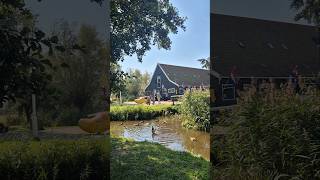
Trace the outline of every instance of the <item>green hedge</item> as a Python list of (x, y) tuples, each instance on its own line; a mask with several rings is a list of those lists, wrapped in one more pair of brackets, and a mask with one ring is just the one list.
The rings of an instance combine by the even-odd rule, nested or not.
[(181, 108), (181, 112), (183, 119), (182, 123), (184, 127), (189, 128), (197, 129), (198, 130), (209, 131), (210, 127), (210, 95), (209, 91), (194, 91), (192, 92), (188, 92), (183, 96), (182, 101)]
[(0, 179), (66, 179), (107, 179), (109, 175), (108, 173), (109, 163), (109, 153), (110, 151), (109, 140), (104, 138), (105, 139), (90, 139), (68, 140), (59, 140), (31, 141), (24, 142), (20, 141), (8, 141), (0, 142)]
[(248, 179), (280, 179), (281, 176), (284, 179), (320, 179), (320, 93), (305, 94), (300, 96), (287, 94), (285, 91), (279, 91), (271, 98), (266, 94), (260, 94), (245, 102), (241, 102), (232, 115), (234, 121), (230, 124), (230, 131), (226, 134), (224, 138), (213, 137), (214, 141), (212, 148), (216, 161), (214, 169), (215, 178), (219, 180), (222, 176), (228, 179), (237, 179), (241, 178)]
[(148, 120), (157, 118), (157, 117), (171, 114), (175, 114), (179, 112), (179, 107), (180, 106), (176, 105), (175, 106), (166, 104), (161, 104), (163, 105), (136, 105), (112, 106), (110, 112), (112, 122), (113, 121), (136, 120)]

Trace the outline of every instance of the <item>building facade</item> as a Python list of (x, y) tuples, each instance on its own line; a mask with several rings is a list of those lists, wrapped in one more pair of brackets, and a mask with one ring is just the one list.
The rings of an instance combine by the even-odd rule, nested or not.
[(191, 88), (202, 89), (209, 89), (210, 77), (209, 70), (178, 66), (165, 64), (160, 64), (158, 63), (155, 69), (150, 81), (145, 90), (145, 94), (149, 96), (150, 95), (160, 93), (162, 100), (168, 100), (174, 95), (184, 95), (185, 91)]
[(317, 43), (318, 36), (316, 27), (312, 26), (272, 21), (250, 18), (231, 16), (211, 13), (211, 65), (212, 69), (211, 74), (211, 82), (215, 97), (215, 101), (214, 106), (225, 106), (232, 105), (237, 103), (237, 91), (242, 90), (254, 82), (258, 89), (260, 85), (266, 82), (271, 82), (277, 85), (291, 80), (292, 82), (298, 75), (304, 79), (310, 79), (309, 83), (313, 83), (311, 79), (315, 78), (318, 74), (320, 69), (320, 59)]

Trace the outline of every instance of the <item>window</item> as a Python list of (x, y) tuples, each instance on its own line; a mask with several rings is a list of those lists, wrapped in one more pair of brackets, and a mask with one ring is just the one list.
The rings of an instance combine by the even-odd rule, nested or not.
[(235, 88), (233, 84), (223, 84), (222, 87), (222, 96), (223, 100), (235, 100)]
[(286, 50), (288, 50), (288, 48), (285, 44), (281, 44), (282, 48)]
[(273, 44), (269, 43), (267, 43), (268, 47), (272, 49), (274, 48)]
[(161, 88), (161, 76), (157, 76), (157, 88)]
[(162, 91), (163, 93), (167, 93), (167, 89), (164, 87), (162, 87)]
[(245, 48), (245, 44), (243, 42), (239, 41), (238, 40), (238, 44), (241, 48)]
[(175, 88), (170, 88), (169, 90), (168, 88), (168, 93), (175, 93)]
[(184, 88), (183, 87), (179, 87), (179, 94), (182, 95), (184, 94)]

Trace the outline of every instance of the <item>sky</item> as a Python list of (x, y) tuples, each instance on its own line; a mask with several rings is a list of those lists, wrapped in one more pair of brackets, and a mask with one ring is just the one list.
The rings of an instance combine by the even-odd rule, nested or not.
[(79, 24), (86, 24), (90, 25), (95, 26), (101, 37), (104, 38), (106, 35), (106, 8), (105, 3), (101, 6), (96, 3), (90, 2), (90, 0), (43, 0), (39, 3), (38, 0), (25, 0), (26, 6), (30, 8), (34, 14), (38, 14), (38, 27), (46, 32), (50, 32), (52, 29), (54, 23), (61, 19), (63, 19), (71, 23), (76, 22)]
[[(155, 68), (157, 63), (162, 63), (185, 66), (192, 67), (201, 68), (201, 64), (196, 60), (209, 57), (210, 51), (210, 11), (215, 13), (255, 18), (262, 19), (295, 23), (294, 18), (295, 11), (290, 8), (290, 0), (211, 0), (211, 5), (209, 0), (171, 0), (171, 2), (178, 10), (181, 16), (188, 18), (186, 22), (186, 31), (181, 30), (176, 34), (170, 35), (172, 42), (172, 46), (171, 50), (160, 50), (154, 47), (143, 57), (143, 62), (139, 63), (136, 56), (126, 57), (124, 62), (121, 63), (123, 71), (133, 68), (152, 73)], [(106, 8), (103, 4), (102, 8), (98, 4), (90, 2), (90, 0), (44, 0), (40, 3), (36, 0), (26, 0), (27, 6), (31, 8), (35, 14), (39, 14), (39, 26), (46, 31), (50, 31), (53, 23), (59, 19), (64, 19), (70, 22), (75, 22), (88, 24), (96, 26), (102, 38), (106, 36)], [(306, 22), (298, 22), (303, 24)]]
[[(209, 57), (210, 51), (209, 43), (210, 37), (210, 31), (209, 27), (210, 20), (209, 16), (210, 12), (210, 0), (187, 0), (171, 0), (172, 4), (177, 8), (181, 16), (188, 18), (186, 22), (186, 31), (180, 30), (178, 34), (170, 35), (172, 42), (172, 46), (171, 50), (160, 50), (156, 47), (153, 47), (151, 51), (147, 52), (143, 59), (143, 63), (139, 63), (136, 56), (130, 57), (126, 57), (125, 61), (121, 63), (122, 69), (126, 71), (130, 68), (138, 69), (142, 71), (152, 73), (155, 68), (157, 63), (164, 63), (185, 66), (201, 68), (201, 64), (196, 60)], [(90, 0), (44, 0), (40, 3), (36, 0), (26, 0), (27, 6), (31, 8), (34, 13), (39, 15), (38, 19), (39, 21), (38, 26), (42, 29), (49, 33), (52, 28), (52, 24), (59, 19), (63, 19), (72, 22), (84, 23), (96, 26), (98, 31), (101, 35), (101, 37), (105, 36), (105, 17), (105, 6), (101, 7), (95, 3), (91, 3)]]
[(160, 50), (156, 47), (153, 47), (143, 58), (143, 62), (139, 63), (135, 55), (131, 57), (126, 57), (124, 62), (121, 65), (123, 70), (125, 71), (131, 68), (139, 69), (140, 71), (145, 72), (153, 73), (157, 63), (161, 63), (184, 66), (190, 67), (201, 68), (201, 64), (196, 60), (209, 57), (210, 53), (210, 0), (171, 0), (171, 3), (179, 10), (180, 16), (188, 18), (185, 24), (186, 27), (186, 31), (180, 30), (178, 34), (170, 35), (172, 41), (172, 45), (171, 50)]

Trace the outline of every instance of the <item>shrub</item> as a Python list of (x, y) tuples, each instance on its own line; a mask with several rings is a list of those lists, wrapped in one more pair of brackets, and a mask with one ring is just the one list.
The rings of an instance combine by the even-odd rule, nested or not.
[(192, 92), (186, 92), (182, 99), (181, 109), (182, 119), (182, 123), (184, 127), (191, 128), (199, 130), (209, 131), (210, 127), (210, 95), (209, 91), (194, 91)]
[(115, 105), (117, 106), (111, 106), (110, 114), (111, 116), (111, 120), (114, 121), (135, 120), (146, 120), (153, 119), (160, 116), (178, 113), (178, 106), (174, 106), (166, 104), (162, 104), (164, 105), (154, 105), (150, 106), (144, 105), (121, 106)]
[(78, 123), (78, 122), (82, 116), (82, 115), (78, 108), (74, 107), (69, 107), (67, 108), (66, 108), (61, 111), (60, 112), (57, 118), (57, 123), (58, 125), (67, 126), (77, 125)]
[[(298, 95), (291, 94), (283, 90), (279, 91), (273, 92), (273, 97), (263, 93), (254, 96), (248, 100), (241, 102), (232, 115), (234, 121), (230, 127), (230, 132), (225, 135), (225, 143), (214, 142), (213, 148), (219, 163), (214, 171), (215, 178), (225, 177), (226, 179), (251, 178), (272, 179), (281, 177), (299, 179), (320, 179), (320, 97), (318, 92), (309, 93)], [(214, 136), (213, 139), (218, 139)]]
[(0, 179), (78, 179), (107, 179), (109, 175), (108, 174), (109, 163), (108, 163), (110, 147), (108, 139), (81, 139), (77, 140), (48, 140), (39, 142), (27, 141), (29, 142), (13, 141), (0, 142)]

